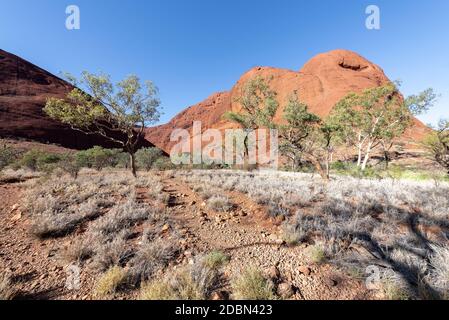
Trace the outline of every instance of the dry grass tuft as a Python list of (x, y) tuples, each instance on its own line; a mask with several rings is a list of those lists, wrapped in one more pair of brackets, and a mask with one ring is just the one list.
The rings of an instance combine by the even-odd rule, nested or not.
[(218, 280), (218, 275), (216, 271), (207, 267), (203, 261), (199, 260), (193, 265), (185, 268), (168, 274), (161, 280), (159, 279), (155, 279), (147, 283), (142, 286), (140, 298), (143, 300), (206, 300), (209, 296), (216, 285)]
[(207, 205), (209, 209), (214, 210), (220, 212), (228, 212), (232, 210), (233, 206), (231, 202), (228, 197), (220, 195), (214, 195), (207, 200)]
[(110, 268), (106, 273), (102, 275), (97, 284), (95, 290), (95, 296), (99, 298), (104, 298), (111, 295), (115, 294), (120, 287), (124, 282), (126, 278), (126, 271), (122, 268), (117, 266), (113, 266), (115, 267)]
[(213, 269), (218, 269), (222, 267), (229, 262), (230, 259), (229, 256), (220, 251), (213, 251), (205, 256), (203, 260), (203, 262), (208, 268)]
[(273, 283), (266, 279), (261, 271), (254, 268), (250, 268), (245, 270), (242, 274), (232, 281), (233, 297), (238, 300), (273, 300), (278, 299), (274, 292), (274, 287)]

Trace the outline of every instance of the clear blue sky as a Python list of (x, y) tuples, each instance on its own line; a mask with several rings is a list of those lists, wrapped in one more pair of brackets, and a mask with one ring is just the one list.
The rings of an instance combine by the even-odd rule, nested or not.
[[(230, 89), (243, 72), (257, 65), (272, 66), (297, 70), (315, 54), (339, 48), (354, 50), (382, 67), (390, 78), (403, 80), (403, 93), (411, 94), (433, 86), (442, 96), (437, 107), (428, 115), (422, 117), (422, 121), (435, 123), (440, 117), (449, 117), (449, 0), (392, 0), (386, 1), (336, 0), (145, 0), (0, 0), (0, 48), (16, 54), (56, 74), (67, 71), (78, 75), (82, 70), (103, 71), (112, 75), (113, 79), (118, 80), (129, 74), (137, 74), (143, 79), (153, 80), (160, 89), (164, 112), (161, 122), (165, 122), (184, 108), (201, 101), (213, 93)], [(68, 31), (65, 27), (65, 7), (71, 4), (79, 5), (81, 12), (81, 31)], [(377, 4), (381, 10), (381, 31), (370, 31), (365, 28), (365, 8), (370, 4)]]

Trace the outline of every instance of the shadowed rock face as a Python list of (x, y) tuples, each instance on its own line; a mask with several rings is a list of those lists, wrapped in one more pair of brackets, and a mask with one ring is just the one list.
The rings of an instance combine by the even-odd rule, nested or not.
[[(42, 111), (48, 97), (64, 98), (73, 88), (69, 83), (30, 63), (6, 51), (0, 50), (0, 138), (22, 138), (46, 143), (57, 144), (67, 148), (78, 149), (86, 149), (97, 145), (105, 147), (119, 147), (100, 136), (89, 135), (73, 130), (69, 127), (47, 117)], [(153, 146), (147, 141), (142, 139), (141, 146)]]
[[(389, 81), (381, 68), (355, 53), (347, 50), (335, 50), (330, 52), (317, 55), (304, 65), (302, 69), (297, 72), (291, 70), (267, 67), (256, 67), (245, 73), (230, 91), (212, 95), (207, 100), (187, 109), (171, 120), (168, 124), (147, 129), (146, 138), (157, 146), (168, 152), (175, 143), (170, 141), (170, 135), (173, 129), (191, 129), (193, 121), (202, 121), (203, 129), (213, 128), (224, 129), (235, 127), (235, 125), (221, 119), (224, 113), (231, 110), (237, 112), (241, 110), (239, 104), (235, 102), (242, 90), (244, 84), (253, 77), (260, 76), (270, 80), (271, 88), (277, 92), (281, 105), (275, 118), (276, 122), (282, 122), (283, 107), (292, 93), (296, 91), (302, 101), (309, 105), (310, 111), (322, 117), (326, 117), (338, 101), (351, 92), (360, 92), (366, 89), (381, 85)], [(415, 118), (413, 127), (404, 136), (405, 141), (419, 141), (430, 131), (427, 127)]]

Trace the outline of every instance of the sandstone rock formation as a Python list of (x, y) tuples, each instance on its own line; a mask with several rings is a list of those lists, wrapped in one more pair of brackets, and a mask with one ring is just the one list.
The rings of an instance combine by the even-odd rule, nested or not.
[[(336, 50), (318, 55), (313, 58), (298, 72), (285, 69), (266, 67), (256, 67), (245, 73), (231, 90), (213, 95), (203, 102), (189, 108), (178, 115), (165, 125), (147, 129), (146, 138), (157, 146), (169, 153), (174, 143), (170, 141), (170, 135), (173, 129), (191, 129), (193, 121), (202, 121), (203, 130), (210, 128), (224, 129), (236, 126), (222, 119), (223, 114), (228, 111), (240, 111), (240, 106), (235, 101), (240, 94), (243, 86), (250, 78), (260, 76), (270, 80), (271, 88), (277, 92), (281, 105), (275, 119), (278, 123), (282, 121), (283, 107), (289, 96), (296, 91), (302, 101), (309, 105), (310, 111), (322, 117), (327, 116), (338, 101), (351, 92), (360, 92), (365, 89), (381, 85), (389, 80), (381, 68), (355, 53), (347, 50)], [(423, 138), (429, 129), (419, 121), (415, 119), (413, 128), (408, 131), (404, 138), (408, 141), (416, 141)]]
[[(99, 145), (105, 147), (118, 147), (100, 136), (86, 135), (47, 117), (42, 110), (45, 105), (47, 98), (52, 97), (64, 98), (73, 88), (70, 84), (42, 69), (6, 51), (0, 50), (0, 138), (20, 138), (47, 143), (57, 144), (68, 148), (83, 149)], [(142, 139), (142, 145), (151, 146), (149, 142)]]
[[(194, 121), (201, 121), (203, 130), (210, 128), (222, 129), (235, 128), (235, 124), (223, 119), (223, 115), (228, 111), (241, 111), (236, 99), (241, 93), (243, 85), (251, 78), (259, 76), (269, 79), (271, 87), (277, 92), (281, 105), (276, 116), (276, 121), (282, 122), (283, 108), (290, 94), (296, 91), (302, 101), (309, 105), (310, 111), (322, 117), (327, 116), (337, 102), (350, 92), (359, 92), (367, 88), (377, 86), (389, 81), (381, 68), (353, 52), (345, 50), (337, 50), (318, 55), (305, 64), (300, 71), (266, 67), (256, 67), (245, 73), (230, 91), (213, 94), (204, 101), (181, 112), (167, 124), (147, 129), (145, 138), (141, 143), (142, 147), (156, 145), (168, 153), (175, 143), (170, 141), (170, 135), (174, 129), (191, 129)], [(68, 148), (83, 149), (98, 145), (106, 147), (118, 147), (99, 136), (87, 136), (47, 117), (42, 110), (48, 97), (63, 97), (73, 88), (70, 84), (40, 68), (10, 53), (0, 50), (0, 138), (20, 138), (47, 143), (57, 144)], [(408, 142), (416, 142), (423, 138), (430, 130), (416, 118), (413, 127), (405, 134), (404, 139)]]

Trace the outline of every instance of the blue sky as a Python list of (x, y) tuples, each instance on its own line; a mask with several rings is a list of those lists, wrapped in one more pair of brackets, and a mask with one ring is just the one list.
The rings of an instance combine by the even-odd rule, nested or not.
[[(56, 74), (67, 71), (77, 75), (83, 70), (107, 72), (117, 81), (129, 74), (137, 74), (143, 79), (153, 80), (159, 88), (164, 110), (161, 122), (165, 122), (186, 107), (202, 101), (212, 93), (230, 89), (243, 73), (254, 66), (271, 66), (298, 70), (315, 54), (339, 48), (354, 50), (382, 67), (391, 79), (403, 80), (403, 92), (407, 95), (432, 87), (442, 95), (437, 106), (428, 114), (420, 118), (426, 123), (435, 122), (442, 117), (449, 117), (449, 0), (391, 0), (387, 1), (337, 0), (306, 1), (300, 0), (73, 0), (0, 0), (0, 48), (18, 55)], [(365, 29), (365, 8), (371, 4), (379, 5), (381, 12), (381, 30), (375, 31)], [(65, 28), (66, 7), (72, 4), (78, 5), (81, 11), (81, 30), (70, 31)]]

